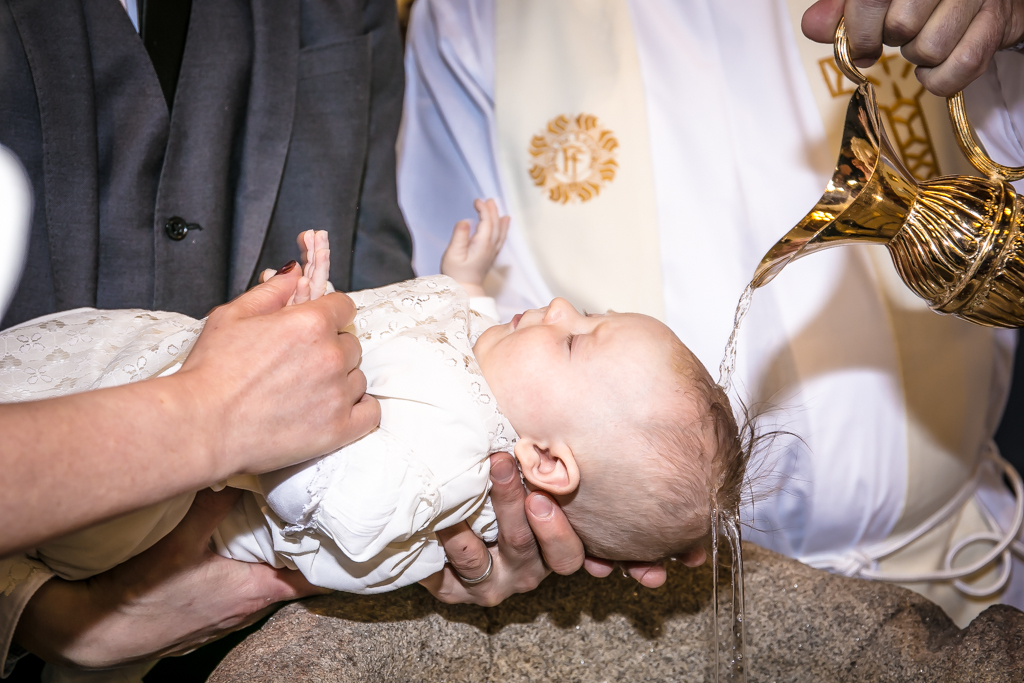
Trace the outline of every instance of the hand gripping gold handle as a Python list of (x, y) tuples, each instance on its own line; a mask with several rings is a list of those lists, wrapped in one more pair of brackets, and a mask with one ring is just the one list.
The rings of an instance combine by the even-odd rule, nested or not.
[[(960, 149), (974, 167), (987, 178), (995, 176), (1007, 181), (1014, 181), (1024, 178), (1024, 167), (1012, 167), (1001, 165), (990, 158), (976, 138), (969, 122), (964, 102), (963, 93), (961, 90), (946, 100), (951, 122)], [(867, 82), (867, 78), (852, 62), (845, 24), (845, 19), (841, 19), (836, 31), (834, 45), (834, 57), (840, 71), (856, 84), (861, 85)]]

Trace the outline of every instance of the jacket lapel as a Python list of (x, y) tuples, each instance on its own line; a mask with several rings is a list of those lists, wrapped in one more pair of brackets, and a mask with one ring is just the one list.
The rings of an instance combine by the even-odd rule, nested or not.
[(93, 75), (86, 25), (80, 0), (9, 0), (9, 7), (21, 37), (37, 96), (42, 137), (44, 189), (43, 205), (45, 213), (57, 310), (95, 305), (98, 262), (97, 252), (98, 242), (97, 146)]
[(254, 35), (253, 65), (233, 225), (229, 297), (234, 297), (243, 292), (252, 278), (272, 215), (287, 155), (292, 128), (297, 86), (297, 70), (300, 39), (300, 0), (252, 0)]

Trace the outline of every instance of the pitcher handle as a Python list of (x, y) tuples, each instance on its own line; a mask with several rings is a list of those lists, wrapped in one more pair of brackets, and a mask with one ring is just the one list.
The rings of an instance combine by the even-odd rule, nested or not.
[[(976, 137), (968, 119), (962, 90), (947, 99), (949, 115), (957, 142), (962, 152), (976, 169), (986, 177), (995, 176), (1007, 181), (1014, 181), (1024, 178), (1024, 166), (1012, 167), (1001, 165), (989, 157)], [(853, 63), (851, 56), (845, 23), (845, 19), (841, 19), (836, 30), (834, 45), (834, 56), (837, 66), (844, 75), (859, 86), (868, 82), (867, 78)]]
[(948, 98), (947, 102), (949, 114), (958, 145), (963, 153), (974, 167), (981, 173), (988, 177), (995, 176), (1007, 181), (1015, 181), (1024, 178), (1024, 166), (1016, 167), (1005, 166), (996, 162), (989, 157), (977, 139), (969, 122), (964, 101), (963, 90)]
[(836, 30), (834, 41), (834, 58), (839, 69), (844, 75), (859, 86), (867, 83), (868, 79), (854, 64), (852, 60), (845, 23), (845, 18), (841, 18)]

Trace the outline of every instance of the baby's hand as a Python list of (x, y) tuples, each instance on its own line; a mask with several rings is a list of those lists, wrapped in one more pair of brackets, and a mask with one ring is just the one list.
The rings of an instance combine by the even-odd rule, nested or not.
[(294, 303), (303, 303), (310, 300), (315, 300), (326, 294), (329, 278), (330, 263), (329, 236), (326, 230), (317, 231), (307, 230), (300, 234), (296, 240), (302, 254), (303, 277), (298, 281)]
[(510, 220), (508, 216), (499, 217), (497, 206), (493, 199), (484, 200), (478, 199), (473, 204), (479, 215), (479, 222), (475, 232), (470, 238), (470, 221), (463, 220), (456, 224), (451, 240), (442, 258), (441, 265), (441, 273), (451, 277), (464, 287), (470, 296), (486, 296), (482, 287), (485, 276), (492, 266), (506, 239)]
[[(303, 275), (297, 283), (296, 290), (288, 304), (302, 303), (320, 298), (326, 293), (329, 284), (330, 252), (327, 232), (307, 230), (299, 234), (297, 238), (297, 243), (300, 249)], [(276, 271), (267, 268), (260, 276), (260, 282), (264, 282), (275, 275)]]

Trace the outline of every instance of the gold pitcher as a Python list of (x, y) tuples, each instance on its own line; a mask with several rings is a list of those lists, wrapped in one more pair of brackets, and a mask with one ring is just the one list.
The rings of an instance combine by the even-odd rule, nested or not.
[(871, 84), (852, 63), (843, 20), (836, 31), (835, 58), (842, 73), (859, 85), (848, 107), (839, 159), (826, 191), (812, 211), (769, 250), (756, 270), (752, 285), (759, 288), (772, 280), (790, 261), (829, 247), (861, 243), (885, 243), (902, 280), (934, 310), (989, 327), (1018, 327), (1024, 325), (1024, 237), (1021, 232), (1024, 202), (1008, 182), (1024, 177), (1024, 168), (1009, 168), (993, 162), (976, 141), (967, 119), (962, 92), (948, 99), (950, 115), (960, 148), (984, 177), (948, 176), (918, 182), (903, 164), (886, 135)]

